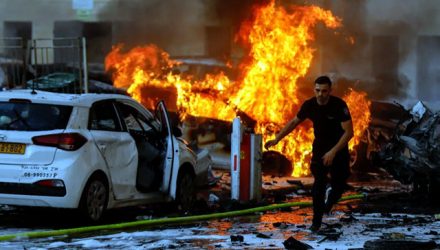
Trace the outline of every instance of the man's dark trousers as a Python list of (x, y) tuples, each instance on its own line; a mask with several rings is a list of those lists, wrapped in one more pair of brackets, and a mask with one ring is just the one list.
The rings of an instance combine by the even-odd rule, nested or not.
[[(338, 152), (333, 161), (332, 165), (326, 166), (323, 164), (322, 157), (313, 157), (311, 164), (311, 171), (314, 178), (314, 182), (312, 190), (313, 202), (313, 225), (320, 226), (322, 221), (323, 214), (330, 212), (332, 207), (341, 197), (347, 186), (347, 180), (350, 174), (349, 161), (349, 156), (348, 152)], [(327, 184), (331, 184), (331, 190), (326, 203), (325, 199)]]

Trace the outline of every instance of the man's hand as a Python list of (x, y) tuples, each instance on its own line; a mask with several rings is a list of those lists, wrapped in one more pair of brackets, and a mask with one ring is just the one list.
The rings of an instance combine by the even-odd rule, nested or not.
[(335, 159), (336, 152), (333, 150), (328, 151), (322, 158), (323, 162), (323, 164), (326, 166), (330, 166), (332, 164), (334, 157)]
[(267, 151), (270, 147), (274, 146), (287, 135), (293, 130), (295, 129), (297, 125), (301, 123), (304, 120), (301, 120), (296, 116), (286, 124), (281, 130), (277, 135), (276, 133), (275, 139), (267, 141), (264, 146)]
[(267, 151), (270, 147), (271, 147), (276, 145), (278, 142), (278, 140), (274, 139), (272, 140), (270, 140), (266, 142), (264, 146)]

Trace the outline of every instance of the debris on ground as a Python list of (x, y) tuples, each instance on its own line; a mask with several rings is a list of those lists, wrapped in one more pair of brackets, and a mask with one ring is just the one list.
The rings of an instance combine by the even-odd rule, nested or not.
[[(354, 180), (350, 182), (351, 189), (345, 195), (360, 193), (365, 195), (365, 199), (340, 202), (336, 205), (331, 214), (324, 216), (322, 229), (315, 233), (309, 230), (312, 218), (312, 208), (291, 207), (236, 217), (231, 217), (178, 226), (173, 225), (144, 229), (136, 228), (131, 232), (108, 232), (104, 235), (87, 237), (83, 235), (79, 238), (38, 240), (26, 239), (14, 242), (0, 242), (0, 249), (9, 246), (23, 248), (53, 247), (58, 248), (81, 248), (93, 244), (98, 248), (104, 248), (110, 244), (116, 248), (133, 248), (133, 246), (144, 246), (148, 241), (148, 249), (179, 248), (188, 249), (197, 248), (208, 249), (212, 248), (229, 249), (245, 248), (250, 249), (377, 249), (376, 245), (398, 245), (397, 250), (404, 243), (410, 246), (416, 245), (418, 247), (406, 249), (429, 249), (440, 242), (440, 208), (419, 196), (413, 196), (410, 188), (389, 178), (381, 179), (374, 175), (374, 181), (363, 178), (362, 181)], [(214, 172), (216, 177), (220, 177), (215, 185), (204, 190), (198, 195), (197, 208), (192, 215), (230, 211), (271, 204), (275, 201), (279, 203), (302, 201), (311, 201), (310, 192), (313, 178), (298, 178), (298, 182), (293, 181), (292, 177), (283, 177), (263, 176), (263, 180), (272, 184), (263, 187), (261, 202), (242, 203), (230, 199), (229, 173)], [(30, 223), (28, 227), (19, 224), (23, 228), (41, 226), (41, 221), (4, 206), (0, 211), (2, 222), (1, 234), (11, 233), (7, 228), (15, 228), (18, 221)], [(172, 214), (163, 206), (143, 208), (133, 212), (115, 213), (112, 218), (128, 219), (121, 215), (136, 214), (135, 218), (144, 219), (152, 219), (179, 215)], [(52, 214), (45, 217), (43, 213), (39, 213), (39, 217), (52, 218)], [(46, 227), (53, 227), (46, 221)], [(387, 250), (394, 249), (387, 246)]]
[(284, 247), (287, 249), (298, 250), (303, 250), (312, 249), (314, 248), (309, 245), (297, 240), (291, 236), (288, 239), (283, 242)]

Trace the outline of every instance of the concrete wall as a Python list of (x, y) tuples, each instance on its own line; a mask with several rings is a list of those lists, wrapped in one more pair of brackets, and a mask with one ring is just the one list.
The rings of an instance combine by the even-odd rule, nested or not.
[(143, 45), (147, 43), (154, 43), (172, 54), (181, 55), (204, 55), (204, 34), (206, 23), (205, 6), (201, 0), (188, 0), (184, 1), (172, 0), (163, 1), (157, 0), (93, 0), (93, 10), (75, 10), (72, 6), (72, 0), (0, 0), (0, 34), (3, 35), (3, 21), (32, 21), (32, 38), (53, 38), (54, 23), (60, 21), (107, 22), (113, 22), (114, 42), (122, 42), (130, 44)]
[[(421, 48), (428, 45), (424, 42), (423, 37), (427, 36), (437, 40), (440, 36), (440, 2), (436, 0), (420, 0), (416, 1), (406, 0), (389, 0), (385, 1), (375, 0), (369, 0), (367, 6), (368, 30), (371, 35), (382, 34), (393, 34), (399, 36), (399, 75), (402, 81), (407, 80), (408, 84), (406, 91), (408, 98), (415, 99), (423, 99), (429, 101), (433, 101), (439, 98), (440, 92), (440, 65), (433, 65), (434, 58), (440, 58), (440, 52), (435, 43), (432, 48)], [(423, 52), (424, 49), (431, 50), (431, 55), (426, 56)]]
[[(389, 1), (351, 0), (347, 1), (341, 0), (312, 0), (305, 3), (315, 5), (331, 10), (333, 14), (342, 20), (342, 27), (336, 30), (327, 29), (322, 25), (318, 25), (316, 29), (316, 49), (314, 60), (306, 78), (308, 82), (312, 81), (317, 75), (326, 74), (332, 77), (335, 82), (336, 95), (342, 95), (348, 87), (367, 91), (372, 99), (408, 98), (416, 88), (416, 79), (410, 75), (402, 75), (402, 71), (406, 71), (407, 49), (401, 45), (418, 38), (409, 38), (405, 35), (405, 29), (396, 29), (396, 23), (401, 23), (403, 17), (395, 16), (388, 18), (383, 12), (377, 13), (376, 8), (387, 13), (395, 6), (404, 5), (412, 0)], [(380, 18), (385, 22), (394, 23), (391, 32), (386, 29), (383, 23), (378, 24)], [(304, 4), (304, 2), (291, 0), (293, 4)], [(416, 61), (412, 61), (411, 67), (416, 68)], [(386, 7), (381, 3), (386, 2)], [(418, 15), (413, 15), (415, 19)]]
[[(0, 18), (0, 22), (9, 21), (29, 21), (33, 23), (32, 28), (32, 36), (35, 38), (49, 38), (53, 36), (53, 27), (54, 21), (86, 20), (91, 21), (96, 21), (100, 10), (107, 7), (113, 1), (105, 0), (94, 0), (94, 9), (86, 15), (81, 15), (78, 11), (73, 9), (71, 0), (13, 0), (15, 1), (7, 0), (0, 0), (0, 7), (1, 13)], [(3, 25), (0, 25), (0, 34), (3, 34)]]
[[(353, 36), (356, 44), (339, 47), (335, 46), (324, 46), (329, 52), (332, 62), (331, 66), (326, 66), (323, 70), (333, 71), (341, 77), (349, 79), (360, 79), (364, 86), (377, 99), (421, 99), (429, 101), (437, 100), (440, 92), (440, 65), (440, 61), (435, 58), (440, 58), (440, 49), (438, 49), (440, 33), (440, 2), (436, 0), (422, 0), (418, 1), (406, 0), (354, 0), (350, 1), (334, 0), (326, 2), (335, 14), (343, 19), (344, 31), (346, 36)], [(390, 56), (396, 57), (397, 71), (396, 81), (390, 80), (390, 78), (380, 79), (376, 75), (374, 62), (379, 61), (385, 67)], [(377, 41), (388, 41), (384, 38), (396, 39), (396, 46), (384, 43), (382, 49), (378, 48)], [(391, 62), (384, 70), (393, 70)], [(397, 49), (397, 54), (392, 50)]]

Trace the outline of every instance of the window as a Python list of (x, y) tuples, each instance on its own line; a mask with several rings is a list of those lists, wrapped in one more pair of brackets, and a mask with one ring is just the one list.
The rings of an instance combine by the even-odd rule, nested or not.
[(143, 115), (135, 108), (131, 106), (126, 104), (120, 103), (119, 105), (122, 115), (123, 120), (124, 120), (128, 130), (130, 131), (141, 132), (149, 132), (149, 131), (153, 132), (157, 131), (157, 127), (154, 127), (154, 126), (151, 119), (149, 120)]
[(60, 129), (65, 129), (67, 125), (72, 110), (72, 106), (67, 106), (47, 104), (43, 104), (19, 102), (0, 102), (0, 129), (8, 130), (29, 131), (36, 131)]
[[(106, 54), (111, 50), (112, 42), (112, 22), (92, 22), (70, 21), (56, 21), (54, 24), (54, 37), (85, 37), (87, 40), (87, 58), (89, 62), (98, 63), (103, 62)], [(55, 51), (58, 61), (63, 61), (67, 54), (62, 54), (63, 50)], [(60, 40), (54, 42), (58, 46), (68, 46), (65, 41)]]
[(12, 38), (14, 37), (21, 38), (25, 40), (27, 40), (31, 38), (32, 34), (32, 22), (27, 22), (9, 21), (5, 21), (3, 25), (4, 25), (3, 34), (4, 37)]
[(89, 129), (92, 130), (117, 131), (121, 131), (121, 128), (113, 103), (109, 101), (102, 101), (94, 104), (93, 105), (90, 111), (89, 120)]

